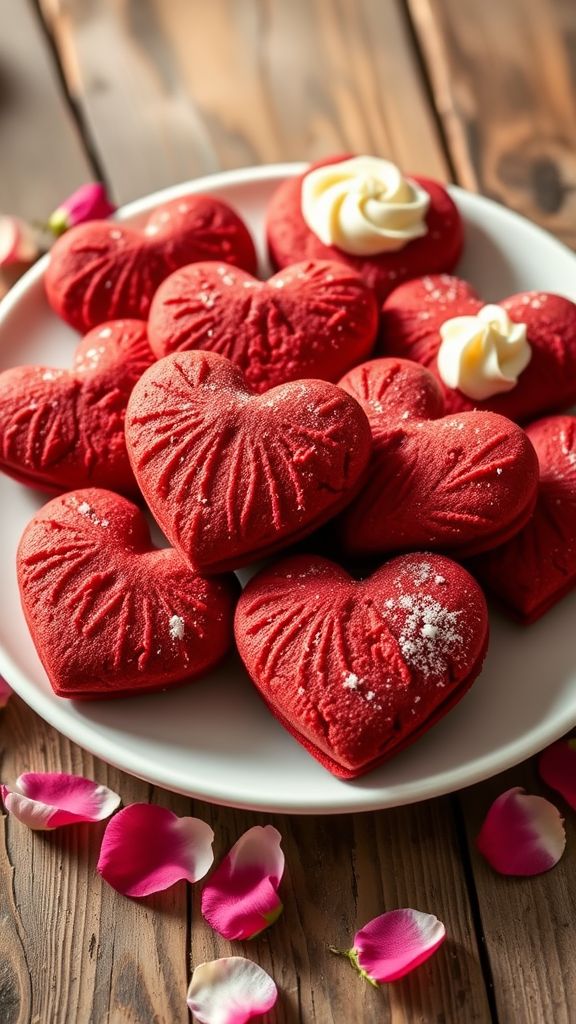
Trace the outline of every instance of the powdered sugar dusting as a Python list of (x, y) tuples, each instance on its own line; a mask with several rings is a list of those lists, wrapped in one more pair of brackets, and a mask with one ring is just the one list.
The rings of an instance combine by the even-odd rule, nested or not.
[(170, 635), (173, 640), (183, 640), (185, 628), (184, 620), (179, 615), (173, 614), (169, 621), (169, 627)]
[(357, 675), (351, 672), (346, 674), (342, 685), (348, 689), (355, 690), (358, 688), (359, 680)]
[(460, 611), (448, 609), (428, 593), (427, 594), (401, 595), (397, 600), (389, 599), (385, 602), (388, 613), (396, 611), (400, 617), (402, 611), (409, 612), (400, 627), (398, 642), (404, 659), (407, 665), (424, 676), (436, 676), (440, 677), (446, 673), (451, 658), (456, 655), (463, 642), (463, 638), (459, 628)]

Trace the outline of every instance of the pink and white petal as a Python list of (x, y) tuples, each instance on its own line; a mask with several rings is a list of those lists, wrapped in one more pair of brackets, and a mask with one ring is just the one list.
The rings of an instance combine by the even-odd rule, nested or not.
[(242, 1024), (269, 1011), (276, 1003), (278, 993), (274, 981), (259, 965), (243, 957), (234, 956), (203, 963), (195, 968), (187, 995), (187, 1003), (198, 1024)]
[(142, 897), (168, 888), (184, 878), (194, 883), (206, 874), (213, 862), (212, 843), (215, 835), (207, 823), (195, 817), (179, 817), (169, 810), (157, 805), (140, 803), (130, 805), (122, 810), (109, 822), (103, 838), (97, 870), (110, 885), (125, 896)]
[(359, 968), (372, 982), (379, 984), (399, 979), (427, 960), (446, 939), (445, 926), (433, 915), (409, 908), (402, 908), (385, 913), (373, 919), (355, 935), (353, 951)]
[(96, 822), (107, 818), (120, 804), (120, 796), (107, 787), (85, 778), (64, 773), (48, 773), (30, 772), (20, 775), (12, 789), (2, 785), (2, 796), (6, 809), (22, 823), (35, 830), (45, 830), (82, 822)]
[(229, 940), (253, 938), (275, 921), (284, 908), (276, 891), (283, 874), (285, 861), (281, 846), (281, 835), (272, 825), (256, 826), (244, 833), (221, 862), (204, 888), (202, 895), (202, 913), (212, 928)]
[(31, 263), (39, 254), (39, 248), (33, 228), (22, 219), (8, 215), (0, 216), (0, 268), (18, 263)]
[(8, 702), (13, 692), (11, 688), (5, 680), (0, 675), (0, 708), (4, 708)]
[(556, 807), (543, 797), (528, 794), (519, 786), (507, 791), (495, 800), (489, 810), (477, 839), (478, 849), (493, 868), (503, 875), (528, 876), (540, 874), (552, 868), (560, 859), (565, 849), (566, 839), (562, 818)]
[(540, 776), (547, 785), (559, 792), (570, 806), (576, 810), (576, 740), (560, 740), (547, 748), (540, 756), (538, 764)]

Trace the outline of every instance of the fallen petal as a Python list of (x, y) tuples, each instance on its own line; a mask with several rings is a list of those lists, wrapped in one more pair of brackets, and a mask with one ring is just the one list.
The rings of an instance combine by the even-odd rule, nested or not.
[(212, 843), (215, 835), (207, 823), (195, 817), (179, 817), (169, 810), (154, 804), (137, 803), (124, 808), (108, 824), (103, 839), (97, 869), (104, 879), (115, 889), (126, 896), (141, 897), (166, 889), (184, 878), (194, 883), (206, 874), (213, 862)]
[(360, 972), (375, 984), (393, 981), (402, 977), (417, 967), (431, 956), (446, 938), (445, 926), (434, 916), (408, 907), (387, 912), (373, 919), (355, 935), (353, 948), (348, 955)]
[(566, 840), (562, 817), (556, 807), (543, 797), (530, 795), (522, 788), (516, 787), (507, 791), (495, 800), (489, 810), (477, 839), (478, 849), (495, 870), (506, 875), (531, 876), (547, 871), (559, 861), (564, 851)]
[(273, 826), (256, 826), (246, 831), (231, 849), (215, 871), (202, 892), (202, 913), (212, 928), (228, 939), (245, 939), (254, 937), (277, 919), (283, 908), (277, 889), (283, 874), (285, 861), (281, 846), (281, 835)]
[(11, 688), (5, 680), (0, 675), (0, 708), (5, 707), (13, 692)]
[(0, 786), (5, 809), (32, 830), (46, 830), (81, 822), (96, 822), (107, 818), (119, 805), (121, 797), (107, 787), (86, 778), (62, 773), (39, 773), (31, 772), (20, 775), (12, 789), (4, 785)]
[(576, 740), (560, 740), (544, 750), (540, 756), (538, 766), (541, 777), (546, 784), (561, 794), (566, 801), (572, 808), (576, 810)]
[(199, 1024), (241, 1024), (267, 1012), (275, 1005), (277, 998), (277, 988), (270, 976), (258, 965), (243, 957), (234, 956), (203, 963), (195, 968), (187, 995), (187, 1004)]
[(31, 263), (39, 256), (39, 247), (34, 229), (21, 218), (6, 215), (0, 217), (0, 268), (20, 263)]
[(100, 219), (105, 219), (115, 212), (116, 208), (109, 200), (105, 186), (100, 182), (82, 185), (64, 201), (60, 205), (51, 215), (48, 221), (48, 226), (54, 235), (59, 236), (71, 227), (89, 220)]

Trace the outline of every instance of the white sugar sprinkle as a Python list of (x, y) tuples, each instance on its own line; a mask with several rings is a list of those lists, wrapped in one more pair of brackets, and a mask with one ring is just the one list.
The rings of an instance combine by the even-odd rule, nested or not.
[(184, 621), (179, 615), (173, 614), (169, 621), (169, 627), (170, 635), (173, 640), (182, 640), (184, 636), (184, 632), (185, 626)]
[(348, 689), (355, 690), (358, 688), (359, 680), (357, 675), (351, 672), (346, 674), (343, 682), (343, 686)]
[(409, 612), (401, 626), (398, 641), (403, 657), (408, 665), (425, 676), (445, 674), (450, 658), (455, 655), (463, 641), (462, 634), (457, 630), (459, 611), (447, 609), (428, 594), (401, 595), (392, 606)]

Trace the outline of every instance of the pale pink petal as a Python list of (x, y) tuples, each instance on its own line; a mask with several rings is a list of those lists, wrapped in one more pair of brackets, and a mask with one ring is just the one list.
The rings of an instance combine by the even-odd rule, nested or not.
[(44, 830), (81, 822), (95, 822), (105, 819), (116, 809), (120, 802), (120, 796), (108, 788), (84, 777), (60, 773), (39, 773), (31, 772), (20, 775), (12, 789), (3, 784), (1, 791), (6, 810), (31, 829)]
[(283, 909), (277, 890), (284, 871), (284, 856), (280, 845), (282, 836), (272, 825), (256, 826), (248, 830), (236, 843), (214, 872), (202, 892), (202, 913), (212, 928), (228, 939), (245, 939), (254, 937), (277, 919)]
[(5, 680), (0, 675), (0, 708), (5, 707), (13, 692), (11, 688)]
[(541, 753), (539, 760), (539, 772), (544, 782), (563, 796), (566, 801), (572, 808), (576, 810), (576, 740), (562, 740), (553, 744)]
[(212, 845), (214, 834), (208, 823), (193, 817), (179, 817), (169, 810), (157, 805), (140, 803), (130, 805), (119, 812), (108, 824), (103, 839), (97, 869), (105, 880), (114, 888), (126, 896), (141, 897), (166, 889), (184, 878), (194, 883), (204, 876), (213, 862)]
[(244, 1024), (254, 1017), (264, 1014), (275, 1005), (277, 998), (277, 988), (270, 976), (258, 965), (243, 957), (233, 956), (204, 963), (195, 968), (187, 995), (187, 1003), (198, 1024)]
[(387, 912), (373, 919), (354, 936), (354, 946), (349, 955), (351, 960), (370, 981), (377, 984), (393, 981), (402, 977), (428, 959), (445, 940), (446, 934), (444, 925), (433, 915), (407, 908)]
[(33, 228), (23, 220), (13, 216), (5, 215), (0, 217), (0, 268), (19, 263), (30, 263), (38, 257), (39, 253), (38, 242)]
[(547, 871), (559, 861), (564, 851), (566, 840), (562, 817), (556, 808), (547, 800), (539, 796), (528, 795), (521, 787), (514, 787), (497, 798), (490, 808), (477, 839), (478, 849), (495, 870), (506, 875), (531, 876)]

